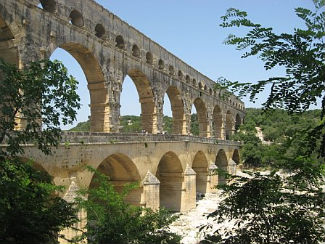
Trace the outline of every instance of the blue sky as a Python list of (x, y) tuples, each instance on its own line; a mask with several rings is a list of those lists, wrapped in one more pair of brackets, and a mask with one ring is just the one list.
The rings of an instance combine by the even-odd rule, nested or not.
[[(281, 72), (280, 69), (266, 72), (261, 62), (256, 58), (240, 59), (241, 53), (232, 46), (227, 46), (222, 43), (229, 33), (238, 33), (237, 29), (224, 29), (219, 27), (220, 16), (224, 15), (228, 8), (233, 7), (248, 12), (248, 16), (254, 21), (268, 27), (273, 27), (276, 32), (292, 32), (293, 28), (302, 26), (302, 22), (295, 15), (294, 8), (299, 7), (313, 8), (312, 0), (184, 0), (114, 0), (96, 0), (103, 6), (158, 43), (196, 69), (214, 80), (222, 76), (228, 79), (246, 82), (262, 79)], [(83, 105), (78, 114), (78, 122), (87, 120), (89, 113), (89, 94), (82, 70), (76, 61), (65, 51), (57, 49), (50, 59), (58, 59), (66, 65), (69, 71), (79, 82), (79, 93)], [(125, 79), (123, 86), (123, 91), (121, 97), (121, 115), (133, 114), (140, 115), (140, 106), (135, 87), (131, 80)], [(260, 107), (267, 94), (262, 92), (257, 103), (253, 104), (244, 98), (246, 107)], [(170, 116), (170, 105), (167, 97), (164, 104), (164, 113)]]

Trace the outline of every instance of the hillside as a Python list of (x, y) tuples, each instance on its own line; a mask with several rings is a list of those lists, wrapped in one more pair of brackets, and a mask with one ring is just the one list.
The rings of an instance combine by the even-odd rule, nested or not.
[[(121, 127), (120, 131), (123, 133), (139, 133), (142, 131), (141, 122), (141, 118), (138, 116), (131, 115), (127, 115), (125, 116), (121, 116)], [(191, 119), (191, 133), (194, 135), (199, 135), (199, 129), (197, 116), (196, 114), (192, 114)], [(70, 131), (89, 131), (90, 129), (90, 123), (91, 122), (87, 121), (86, 122), (82, 122), (78, 123), (75, 127), (69, 130)], [(164, 116), (163, 120), (164, 126), (164, 131), (169, 134), (173, 133), (172, 132), (172, 118), (167, 116)]]

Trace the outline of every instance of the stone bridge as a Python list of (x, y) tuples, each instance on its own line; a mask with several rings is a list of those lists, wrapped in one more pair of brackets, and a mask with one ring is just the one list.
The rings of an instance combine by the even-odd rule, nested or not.
[[(66, 50), (79, 62), (86, 76), (90, 95), (91, 121), (91, 132), (73, 133), (65, 133), (62, 142), (52, 155), (46, 156), (42, 154), (32, 145), (25, 145), (25, 158), (32, 158), (35, 162), (35, 167), (46, 171), (53, 176), (56, 184), (67, 186), (63, 197), (70, 201), (78, 188), (94, 186), (94, 177), (84, 166), (89, 165), (108, 175), (111, 181), (118, 189), (127, 182), (139, 182), (140, 187), (129, 194), (127, 202), (155, 209), (164, 206), (175, 211), (186, 211), (196, 206), (196, 192), (211, 192), (216, 184), (224, 180), (211, 172), (217, 167), (233, 172), (239, 160), (239, 143), (228, 140), (242, 122), (245, 114), (244, 104), (233, 95), (224, 97), (220, 90), (215, 89), (215, 82), (211, 80), (172, 54), (155, 42), (92, 0), (0, 0), (0, 59), (16, 64), (20, 69), (32, 61), (48, 58), (58, 47)], [(136, 87), (141, 107), (141, 117), (144, 134), (119, 134), (120, 122), (120, 99), (123, 81), (127, 75), (132, 79)], [(173, 135), (162, 135), (163, 127), (163, 100), (165, 93), (170, 98), (173, 121)], [(199, 137), (190, 136), (191, 109), (193, 105), (197, 108), (199, 127)], [(20, 118), (18, 129), (24, 127), (24, 120)]]

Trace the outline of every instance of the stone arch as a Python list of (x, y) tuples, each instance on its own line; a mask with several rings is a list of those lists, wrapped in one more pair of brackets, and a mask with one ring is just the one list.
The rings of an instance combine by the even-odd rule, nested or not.
[(183, 79), (183, 74), (181, 70), (179, 70), (178, 73), (178, 79), (181, 80)]
[(103, 72), (101, 67), (98, 61), (94, 55), (87, 48), (82, 45), (77, 43), (69, 42), (58, 46), (63, 49), (72, 55), (77, 61), (80, 65), (86, 77), (90, 94), (90, 131), (95, 132), (109, 132), (109, 111), (107, 107), (108, 97), (108, 91), (105, 85), (105, 80)]
[(173, 152), (169, 151), (163, 155), (159, 162), (157, 169), (156, 176), (160, 182), (160, 206), (168, 209), (172, 211), (180, 211), (181, 207), (182, 188), (183, 178), (183, 171), (181, 163), (177, 155)]
[(2, 17), (0, 14), (0, 43), (3, 44), (0, 48), (0, 58), (9, 63), (17, 65), (19, 64), (18, 51), (17, 47), (11, 47), (10, 43), (15, 39), (15, 37), (12, 31), (9, 26), (6, 22)]
[(207, 191), (208, 170), (208, 166), (209, 167), (207, 159), (205, 155), (202, 151), (198, 151), (195, 155), (192, 165), (192, 169), (196, 172), (196, 189), (197, 193), (206, 193)]
[(196, 98), (194, 101), (194, 105), (196, 109), (198, 118), (199, 128), (199, 136), (202, 137), (207, 137), (208, 135), (208, 127), (207, 110), (205, 104), (200, 98)]
[(220, 105), (216, 105), (214, 108), (213, 113), (213, 126), (214, 136), (219, 139), (222, 139), (222, 112), (220, 107), (218, 106)]
[(72, 24), (78, 27), (83, 27), (84, 25), (84, 20), (82, 15), (79, 11), (75, 10), (72, 10), (69, 16), (69, 18)]
[(193, 79), (192, 81), (192, 85), (195, 87), (197, 83), (196, 84), (196, 79)]
[(103, 37), (104, 36), (106, 31), (105, 30), (104, 26), (101, 24), (97, 24), (95, 27), (95, 35), (99, 38)]
[(202, 82), (199, 82), (198, 85), (199, 89), (203, 89), (203, 85)]
[(213, 95), (213, 92), (211, 88), (209, 88), (209, 95)]
[(184, 104), (180, 91), (174, 86), (170, 86), (167, 90), (166, 92), (170, 101), (171, 105), (172, 114), (173, 120), (173, 134), (186, 134), (185, 121)]
[(140, 49), (139, 48), (135, 43), (132, 47), (132, 56), (136, 57), (140, 57)]
[(237, 149), (235, 149), (232, 156), (232, 160), (237, 164), (235, 165), (239, 165), (240, 163), (240, 157), (239, 150)]
[(204, 91), (207, 91), (208, 90), (207, 85), (204, 85)]
[(165, 65), (164, 66), (164, 61), (161, 59), (159, 59), (158, 64), (158, 68), (161, 70), (163, 70)]
[(226, 114), (226, 122), (225, 126), (226, 134), (226, 140), (230, 140), (233, 133), (233, 118), (232, 113), (228, 110)]
[(171, 65), (169, 65), (169, 73), (170, 75), (174, 75), (175, 71), (173, 66)]
[(150, 81), (148, 79), (144, 73), (136, 69), (132, 69), (128, 71), (128, 74), (134, 83), (136, 87), (139, 96), (139, 100), (141, 104), (141, 115), (142, 129), (149, 133), (154, 133), (155, 131), (154, 116), (155, 110), (155, 106), (154, 97)]
[[(222, 149), (220, 149), (217, 154), (216, 158), (215, 163), (218, 168), (219, 169), (228, 172), (228, 162), (226, 154), (224, 150)], [(219, 174), (218, 177), (218, 185), (223, 184), (227, 183), (226, 182), (225, 176), (221, 174)]]
[(147, 64), (151, 64), (152, 66), (153, 62), (153, 56), (151, 52), (147, 52), (146, 55), (146, 62)]
[(185, 79), (187, 84), (190, 84), (190, 76), (188, 75), (186, 75)]
[[(109, 182), (115, 187), (116, 191), (121, 192), (125, 184), (132, 183), (140, 183), (141, 178), (139, 174), (138, 170), (136, 166), (130, 158), (124, 154), (116, 153), (109, 156), (101, 162), (97, 168), (99, 172), (109, 177)], [(141, 200), (141, 195), (143, 190), (140, 186), (133, 190), (126, 196), (125, 201), (133, 205), (140, 206)], [(92, 178), (90, 183), (89, 188), (95, 188), (98, 183), (96, 180), (96, 173)]]
[(56, 10), (56, 1), (54, 0), (40, 0), (41, 5), (44, 10), (49, 12), (54, 13)]
[(115, 44), (117, 48), (121, 49), (125, 49), (125, 44), (124, 39), (121, 35), (117, 35), (119, 36), (116, 36), (115, 40)]
[(235, 119), (235, 129), (236, 131), (239, 130), (240, 124), (241, 126), (241, 118), (239, 114), (237, 112)]

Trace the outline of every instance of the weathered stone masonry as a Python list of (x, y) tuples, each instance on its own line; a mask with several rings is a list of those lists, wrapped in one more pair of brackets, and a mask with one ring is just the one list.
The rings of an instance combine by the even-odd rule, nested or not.
[[(26, 145), (24, 157), (33, 159), (36, 166), (52, 175), (56, 184), (66, 186), (66, 191), (62, 196), (70, 202), (80, 187), (94, 187), (94, 176), (83, 167), (90, 165), (109, 176), (116, 189), (120, 189), (126, 182), (140, 182), (140, 187), (129, 195), (127, 199), (130, 203), (156, 209), (163, 205), (175, 211), (187, 211), (195, 206), (196, 192), (204, 193), (214, 191), (214, 186), (225, 180), (212, 173), (218, 167), (234, 173), (240, 160), (238, 143), (226, 140), (242, 122), (245, 114), (244, 104), (233, 95), (223, 99), (220, 91), (214, 89), (214, 82), (120, 19), (93, 1), (88, 0), (0, 0), (0, 58), (22, 68), (31, 61), (47, 58), (58, 48), (62, 48), (71, 54), (80, 64), (86, 76), (90, 94), (91, 120), (91, 133), (64, 133), (64, 139), (58, 148), (54, 150), (52, 155), (46, 156), (42, 154), (32, 145)], [(120, 95), (122, 91), (122, 84), (126, 75), (130, 76), (136, 86), (141, 106), (142, 127), (149, 134), (118, 134), (120, 119)], [(163, 100), (165, 93), (170, 97), (173, 119), (173, 135), (161, 135), (163, 128)], [(189, 136), (190, 128), (191, 108), (194, 103), (198, 114), (200, 137)], [(19, 118), (17, 130), (24, 126), (24, 119)]]

